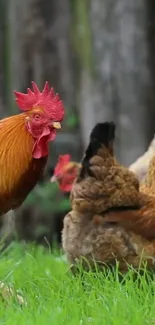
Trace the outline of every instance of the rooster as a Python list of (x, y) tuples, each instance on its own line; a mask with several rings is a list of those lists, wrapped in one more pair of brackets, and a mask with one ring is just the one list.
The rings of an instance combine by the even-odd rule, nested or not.
[[(68, 199), (69, 199), (71, 189), (74, 181), (77, 175), (79, 164), (73, 161), (71, 161), (71, 157), (68, 153), (64, 155), (60, 155), (58, 159), (58, 161), (55, 167), (52, 171), (52, 176), (50, 180), (52, 182), (57, 182), (60, 189), (63, 193), (64, 196)], [(60, 212), (55, 214), (55, 218), (54, 222), (57, 238), (59, 244), (61, 244), (61, 235), (63, 227), (63, 225), (64, 213)]]
[(73, 186), (71, 194), (72, 211), (67, 214), (64, 219), (64, 227), (62, 235), (63, 248), (70, 262), (74, 264), (80, 261), (86, 267), (90, 266), (93, 267), (95, 261), (100, 267), (109, 266), (115, 266), (117, 261), (119, 265), (120, 271), (125, 272), (128, 268), (128, 264), (138, 268), (142, 259), (147, 262), (148, 267), (153, 267), (153, 262), (155, 255), (155, 199), (152, 195), (152, 189), (150, 189), (151, 196), (141, 191), (140, 192), (139, 182), (133, 172), (119, 164), (114, 157), (113, 152), (113, 144), (115, 136), (115, 127), (114, 123), (100, 123), (95, 126), (90, 136), (90, 142), (85, 152), (77, 178)]
[(58, 161), (54, 169), (53, 175), (50, 180), (52, 182), (57, 182), (61, 191), (65, 193), (70, 193), (73, 184), (76, 178), (78, 171), (79, 167), (80, 169), (80, 164), (71, 160), (71, 156), (68, 154), (64, 154), (66, 155), (60, 155), (58, 159)]
[(63, 119), (64, 115), (64, 106), (57, 93), (56, 96), (52, 87), (51, 90), (47, 81), (42, 92), (40, 92), (36, 84), (32, 81), (32, 90), (28, 88), (26, 94), (15, 91), (16, 102), (23, 113), (0, 120), (0, 168), (1, 172), (0, 187), (1, 191), (0, 200), (0, 216), (12, 209), (18, 208), (36, 184), (43, 172), (48, 158), (48, 143), (56, 138), (56, 129), (62, 127), (60, 123)]

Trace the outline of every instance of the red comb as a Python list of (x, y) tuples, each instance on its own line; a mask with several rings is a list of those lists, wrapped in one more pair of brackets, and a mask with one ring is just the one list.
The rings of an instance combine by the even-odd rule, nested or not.
[(59, 173), (60, 172), (62, 171), (62, 168), (66, 166), (66, 164), (70, 162), (71, 160), (71, 156), (68, 154), (64, 154), (66, 155), (59, 155), (58, 162), (54, 170), (54, 176), (57, 176)]
[(40, 91), (35, 83), (35, 82), (32, 81), (32, 85), (33, 91), (29, 88), (27, 90), (27, 94), (22, 93), (14, 91), (14, 93), (16, 97), (16, 102), (19, 107), (22, 111), (28, 111), (35, 107), (39, 106), (44, 109), (49, 118), (53, 119), (55, 121), (62, 121), (62, 120), (64, 116), (64, 107), (63, 103), (60, 99), (59, 95), (54, 93), (54, 89), (49, 87), (49, 83), (46, 81), (43, 91), (41, 93)]

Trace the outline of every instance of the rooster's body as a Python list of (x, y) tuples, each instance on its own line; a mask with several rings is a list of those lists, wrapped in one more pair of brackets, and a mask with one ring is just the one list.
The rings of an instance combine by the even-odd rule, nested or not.
[(53, 140), (55, 137), (55, 128), (59, 127), (59, 123), (63, 118), (64, 113), (62, 104), (57, 95), (54, 94), (53, 89), (50, 89), (47, 82), (46, 83), (43, 92), (41, 93), (35, 84), (32, 82), (34, 93), (28, 88), (28, 94), (24, 94), (15, 92), (17, 104), (24, 113), (6, 118), (0, 121), (0, 203), (0, 215), (1, 215), (12, 209), (14, 209), (21, 205), (21, 204), (29, 193), (34, 187), (39, 179), (41, 177), (47, 161), (48, 155), (48, 142)]
[(41, 176), (47, 161), (47, 156), (40, 159), (34, 159), (32, 156), (32, 152), (34, 141), (32, 137), (25, 127), (24, 121), (25, 117), (23, 113), (19, 115), (10, 117), (0, 121), (0, 169), (1, 173), (0, 188), (0, 214), (5, 213), (11, 209), (17, 208), (24, 200), (28, 194), (33, 188), (36, 184), (38, 180)]

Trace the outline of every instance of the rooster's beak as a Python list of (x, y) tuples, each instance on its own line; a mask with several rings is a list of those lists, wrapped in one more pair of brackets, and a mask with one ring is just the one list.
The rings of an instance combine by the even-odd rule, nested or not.
[(50, 182), (57, 182), (57, 177), (56, 176), (52, 176), (50, 180)]
[(58, 122), (53, 122), (52, 124), (53, 128), (57, 129), (61, 129), (61, 124)]

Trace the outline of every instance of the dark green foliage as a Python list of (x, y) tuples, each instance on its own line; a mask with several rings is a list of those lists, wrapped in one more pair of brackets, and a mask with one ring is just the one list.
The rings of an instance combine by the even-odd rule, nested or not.
[(69, 199), (64, 197), (61, 193), (56, 183), (50, 183), (49, 181), (37, 186), (35, 188), (29, 195), (25, 201), (23, 205), (23, 206), (30, 207), (37, 205), (40, 209), (41, 212), (47, 213), (51, 212), (51, 214), (54, 213), (59, 213), (64, 212), (64, 213), (70, 209), (70, 204)]
[(79, 124), (79, 119), (78, 115), (74, 112), (69, 111), (66, 113), (68, 113), (65, 120), (65, 124), (66, 128), (72, 130), (76, 128)]

